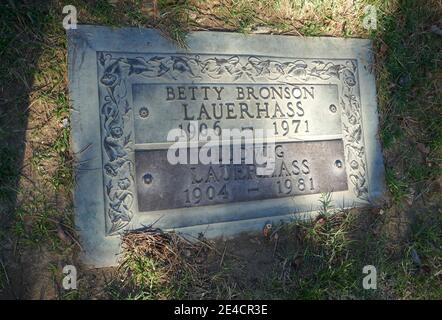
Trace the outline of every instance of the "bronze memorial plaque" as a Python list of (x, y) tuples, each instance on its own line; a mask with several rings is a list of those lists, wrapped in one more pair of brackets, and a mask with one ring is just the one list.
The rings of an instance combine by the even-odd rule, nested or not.
[(165, 150), (135, 151), (137, 190), (139, 211), (149, 211), (210, 205), (235, 202), (284, 197), (291, 197), (298, 195), (347, 190), (346, 170), (344, 164), (344, 151), (342, 140), (331, 140), (327, 141), (293, 142), (286, 142), (275, 144), (276, 161), (273, 173), (266, 175), (257, 175), (255, 164), (205, 164), (171, 165), (167, 160)]

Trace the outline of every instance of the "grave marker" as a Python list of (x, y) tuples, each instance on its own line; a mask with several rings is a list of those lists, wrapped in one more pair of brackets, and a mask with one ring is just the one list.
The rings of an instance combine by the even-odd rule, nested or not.
[[(310, 217), (318, 207), (321, 193), (331, 192), (335, 207), (363, 206), (378, 200), (383, 194), (383, 162), (377, 134), (378, 126), (375, 85), (372, 64), (371, 41), (358, 39), (306, 38), (264, 35), (246, 35), (215, 32), (196, 32), (188, 35), (188, 49), (180, 48), (154, 30), (126, 28), (118, 29), (81, 25), (77, 29), (68, 31), (69, 82), (72, 105), (72, 149), (76, 156), (74, 201), (76, 220), (83, 246), (85, 263), (98, 267), (116, 264), (120, 248), (120, 236), (123, 232), (149, 225), (194, 236), (203, 233), (208, 237), (230, 236), (242, 231), (260, 230), (266, 221), (277, 223), (295, 217)], [(173, 145), (186, 146), (181, 151), (186, 163), (175, 164), (171, 159), (174, 155), (170, 150)], [(219, 144), (208, 152), (204, 145), (209, 134)], [(257, 143), (261, 143), (262, 157), (272, 155), (266, 162), (258, 162)], [(172, 135), (178, 128), (185, 139)], [(202, 159), (216, 159), (209, 164)]]

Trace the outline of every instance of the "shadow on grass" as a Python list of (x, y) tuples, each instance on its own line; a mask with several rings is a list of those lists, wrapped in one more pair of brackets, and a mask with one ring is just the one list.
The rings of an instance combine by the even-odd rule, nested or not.
[[(34, 90), (33, 85), (34, 75), (39, 57), (43, 47), (41, 40), (45, 35), (47, 24), (44, 17), (48, 15), (48, 3), (42, 0), (37, 3), (30, 1), (21, 4), (14, 1), (0, 3), (0, 58), (1, 62), (0, 67), (0, 205), (0, 241), (1, 245), (0, 258), (0, 297), (5, 298), (18, 298), (23, 297), (25, 290), (25, 276), (17, 258), (12, 255), (14, 248), (14, 240), (11, 236), (11, 229), (14, 225), (15, 213), (19, 189), (19, 181), (25, 176), (21, 173), (28, 164), (23, 162), (26, 145), (26, 132), (28, 128), (28, 115), (32, 108), (30, 94)], [(32, 201), (30, 198), (23, 201)]]
[(429, 0), (423, 1), (400, 0), (393, 14), (386, 15), (382, 12), (380, 27), (373, 35), (376, 49), (377, 65), (378, 100), (381, 117), (380, 135), (383, 143), (386, 165), (387, 184), (396, 203), (402, 203), (408, 200), (423, 199), (427, 193), (437, 191), (438, 185), (437, 179), (442, 172), (438, 163), (442, 154), (442, 114), (440, 109), (442, 104), (441, 69), (442, 43), (440, 35), (431, 31), (433, 26), (442, 26), (442, 4), (438, 1)]

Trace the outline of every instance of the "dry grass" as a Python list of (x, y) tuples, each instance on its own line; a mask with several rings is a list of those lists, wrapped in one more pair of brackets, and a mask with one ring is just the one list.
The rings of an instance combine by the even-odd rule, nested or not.
[(123, 294), (130, 298), (147, 298), (164, 299), (181, 298), (186, 293), (190, 283), (193, 287), (204, 286), (204, 280), (201, 276), (205, 268), (204, 264), (207, 260), (207, 256), (209, 252), (216, 254), (216, 251), (209, 242), (200, 240), (193, 243), (173, 233), (166, 233), (158, 229), (148, 228), (141, 231), (132, 232), (125, 235), (122, 243), (124, 254), (119, 268), (121, 280), (124, 285), (119, 290), (119, 297)]
[(364, 3), (345, 0), (335, 1), (297, 1), (283, 0), (277, 1), (259, 0), (243, 1), (225, 0), (223, 1), (209, 1), (201, 5), (201, 1), (191, 1), (198, 9), (190, 17), (198, 29), (213, 30), (232, 30), (246, 32), (264, 31), (270, 33), (301, 35), (307, 35), (352, 36), (367, 36), (367, 31), (361, 27), (361, 18), (363, 14)]
[(175, 273), (182, 272), (195, 272), (195, 265), (191, 264), (186, 257), (198, 258), (201, 251), (201, 247), (184, 240), (175, 234), (171, 233), (165, 233), (158, 229), (149, 229), (147, 230), (132, 232), (123, 237), (123, 248), (125, 255), (122, 260), (120, 268), (126, 272), (130, 272), (132, 260), (147, 257), (151, 258), (161, 265), (162, 270), (161, 275), (161, 282), (164, 283), (170, 280)]

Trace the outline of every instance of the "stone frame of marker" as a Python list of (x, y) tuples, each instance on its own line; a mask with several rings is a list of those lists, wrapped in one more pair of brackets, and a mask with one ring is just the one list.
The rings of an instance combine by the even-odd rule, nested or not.
[[(197, 32), (189, 34), (186, 48), (181, 48), (155, 30), (123, 28), (119, 29), (80, 25), (77, 30), (68, 30), (69, 85), (72, 104), (72, 148), (75, 155), (75, 185), (74, 200), (76, 221), (83, 247), (83, 258), (86, 264), (98, 267), (117, 264), (122, 233), (151, 225), (166, 230), (174, 230), (190, 237), (232, 236), (241, 232), (260, 230), (266, 222), (278, 223), (296, 218), (308, 218), (315, 214), (321, 194), (330, 192), (334, 206), (339, 208), (369, 205), (377, 202), (384, 194), (384, 169), (378, 134), (378, 121), (371, 41), (359, 39), (310, 38), (265, 35), (247, 35), (213, 32)], [(178, 127), (191, 134), (191, 125), (196, 124), (200, 128), (213, 128), (221, 133), (223, 129), (267, 129), (275, 136), (275, 170), (267, 176), (258, 176), (254, 165), (232, 165), (222, 162), (212, 165), (189, 164), (175, 165), (168, 163), (166, 153), (172, 142), (166, 140), (169, 131)]]

